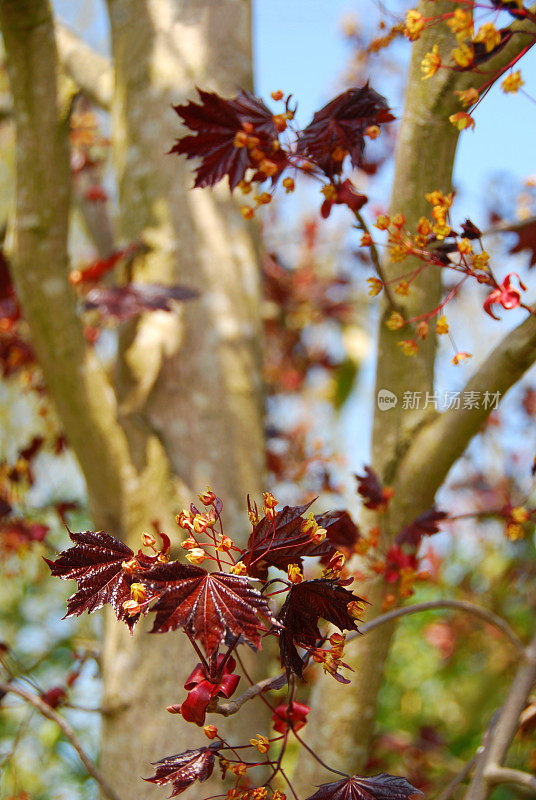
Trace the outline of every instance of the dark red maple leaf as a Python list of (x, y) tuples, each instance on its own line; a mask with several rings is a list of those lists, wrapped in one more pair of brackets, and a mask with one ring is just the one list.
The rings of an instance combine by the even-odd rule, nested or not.
[(294, 731), (297, 731), (304, 727), (307, 721), (307, 716), (311, 708), (305, 704), (300, 703), (296, 701), (292, 701), (289, 703), (281, 704), (276, 707), (271, 718), (274, 730), (282, 734), (286, 733), (290, 723)]
[[(197, 135), (188, 135), (178, 140), (170, 152), (185, 155), (188, 159), (198, 158), (202, 161), (197, 169), (194, 187), (212, 186), (227, 175), (232, 190), (244, 179), (247, 168), (263, 170), (263, 158), (275, 164), (279, 173), (286, 164), (286, 156), (279, 146), (278, 130), (272, 113), (260, 98), (241, 90), (234, 99), (225, 99), (214, 93), (197, 89), (201, 103), (190, 102), (172, 107), (190, 130)], [(262, 173), (253, 180), (264, 181), (270, 175)]]
[(505, 227), (501, 226), (501, 231), (511, 232), (517, 234), (517, 243), (509, 249), (509, 254), (515, 254), (526, 250), (530, 251), (530, 257), (529, 268), (533, 268), (536, 263), (536, 216), (527, 220)]
[(356, 775), (331, 783), (322, 784), (314, 794), (306, 800), (405, 800), (422, 792), (413, 786), (404, 778), (383, 773), (378, 774), (367, 778)]
[(439, 532), (439, 527), (438, 523), (448, 518), (448, 513), (438, 510), (433, 505), (433, 507), (415, 519), (398, 534), (395, 540), (395, 544), (400, 545), (406, 544), (416, 549), (420, 544), (422, 537), (426, 535), (430, 536)]
[(393, 493), (389, 487), (383, 488), (374, 470), (368, 466), (364, 466), (365, 476), (355, 475), (358, 485), (358, 494), (365, 499), (363, 505), (367, 508), (374, 510), (382, 509), (386, 507)]
[(153, 609), (156, 616), (152, 632), (159, 633), (183, 627), (200, 641), (207, 655), (211, 656), (228, 633), (235, 637), (241, 636), (254, 647), (260, 647), (261, 625), (257, 613), (273, 622), (268, 602), (246, 577), (218, 572), (210, 573), (199, 567), (171, 562), (155, 567), (144, 574), (144, 581), (160, 596)]
[(302, 526), (306, 521), (303, 515), (315, 501), (298, 507), (285, 506), (274, 519), (263, 517), (254, 529), (248, 541), (248, 548), (241, 554), (241, 559), (246, 565), (250, 575), (264, 580), (267, 576), (269, 566), (273, 566), (285, 572), (290, 564), (297, 564), (301, 567), (303, 563), (302, 557), (309, 556), (331, 556), (335, 549), (328, 539), (319, 543), (314, 541), (308, 533), (302, 530)]
[(173, 307), (173, 301), (184, 301), (196, 298), (200, 294), (195, 290), (181, 285), (167, 286), (156, 284), (129, 284), (121, 286), (92, 288), (85, 297), (85, 306), (87, 310), (97, 309), (103, 317), (113, 317), (122, 321), (133, 318), (143, 312), (156, 310), (171, 311)]
[[(132, 631), (140, 615), (129, 615), (122, 604), (131, 599), (130, 587), (138, 573), (123, 569), (124, 563), (133, 561), (134, 554), (130, 547), (105, 532), (68, 532), (75, 545), (59, 554), (55, 561), (44, 559), (51, 569), (52, 575), (65, 579), (75, 579), (78, 584), (78, 591), (69, 598), (66, 617), (81, 614), (85, 611), (91, 613), (110, 603), (118, 619), (125, 622)], [(146, 559), (146, 565), (138, 563), (141, 572), (145, 566), (151, 563), (150, 559), (138, 554), (138, 559)]]
[(355, 618), (347, 611), (350, 602), (363, 600), (336, 582), (328, 579), (317, 579), (294, 584), (290, 589), (286, 599), (277, 617), (278, 622), (284, 627), (279, 632), (279, 640), (281, 663), (286, 669), (288, 674), (293, 672), (302, 678), (304, 663), (297, 650), (296, 645), (315, 647), (321, 636), (318, 626), (319, 619), (323, 619), (335, 625), (341, 630), (358, 630)]
[[(315, 515), (315, 520), (321, 528), (325, 529), (327, 533), (327, 539), (336, 549), (344, 551), (349, 555), (352, 551), (354, 546), (360, 538), (360, 533), (358, 528), (346, 510), (339, 510), (335, 511), (329, 511), (319, 515)], [(326, 555), (321, 558), (321, 563), (328, 563), (330, 555)]]
[(312, 121), (299, 135), (297, 152), (309, 158), (330, 178), (341, 173), (345, 153), (349, 154), (353, 166), (359, 167), (362, 161), (365, 144), (364, 134), (367, 127), (391, 121), (395, 117), (390, 113), (386, 99), (367, 84), (359, 88), (352, 88), (339, 95), (315, 114)]
[(333, 204), (346, 205), (352, 212), (357, 212), (366, 204), (368, 200), (367, 196), (359, 193), (350, 179), (346, 179), (343, 183), (338, 184), (334, 189), (334, 195), (331, 197), (326, 197), (321, 206), (321, 216), (325, 219), (329, 217)]
[(156, 767), (155, 775), (144, 780), (160, 786), (171, 783), (173, 790), (170, 798), (178, 796), (196, 781), (204, 782), (212, 775), (216, 754), (221, 747), (221, 743), (217, 742), (207, 747), (186, 751), (180, 754), (169, 756), (151, 764)]

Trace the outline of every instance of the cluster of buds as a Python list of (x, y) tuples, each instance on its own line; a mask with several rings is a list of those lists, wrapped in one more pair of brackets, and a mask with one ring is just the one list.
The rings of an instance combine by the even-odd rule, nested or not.
[(326, 529), (320, 527), (316, 521), (312, 512), (311, 512), (305, 521), (301, 525), (302, 532), (308, 534), (312, 541), (320, 544), (326, 537), (327, 533)]
[(263, 754), (267, 753), (270, 747), (270, 740), (266, 737), (258, 733), (256, 738), (251, 738), (250, 741), (251, 745), (257, 749), (259, 753)]
[(312, 651), (312, 661), (322, 664), (323, 671), (331, 676), (341, 683), (349, 683), (349, 680), (345, 678), (340, 674), (339, 669), (344, 667), (351, 670), (351, 667), (343, 662), (342, 659), (346, 642), (346, 635), (335, 633), (330, 636), (329, 640), (331, 647), (330, 649), (317, 648)]
[(122, 606), (128, 616), (133, 616), (141, 612), (143, 603), (144, 603), (147, 597), (147, 593), (146, 586), (142, 583), (132, 583), (130, 589), (130, 599), (122, 603)]
[(378, 526), (373, 526), (368, 531), (366, 535), (362, 535), (357, 542), (354, 549), (357, 555), (363, 556), (367, 555), (370, 551), (374, 551), (376, 550), (381, 533), (381, 528)]
[(274, 495), (270, 492), (263, 493), (264, 514), (267, 519), (275, 519), (277, 515), (276, 507), (278, 502)]
[(339, 579), (346, 561), (346, 557), (341, 551), (337, 550), (332, 556), (322, 573), (322, 578), (325, 578), (335, 580)]
[(530, 520), (534, 511), (526, 508), (522, 506), (512, 507), (507, 506), (502, 513), (507, 522), (506, 529), (506, 536), (511, 541), (516, 541), (525, 538), (526, 532), (524, 525)]
[(287, 569), (287, 576), (289, 581), (293, 584), (297, 584), (303, 582), (304, 578), (301, 568), (298, 564), (290, 564)]

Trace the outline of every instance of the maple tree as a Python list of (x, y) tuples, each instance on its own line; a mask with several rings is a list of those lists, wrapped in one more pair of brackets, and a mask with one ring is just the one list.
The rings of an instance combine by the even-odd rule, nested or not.
[[(260, 330), (259, 296), (249, 224), (279, 194), (293, 194), (299, 180), (319, 188), (318, 220), (303, 227), (307, 259), (295, 269), (287, 265), (284, 250), (264, 257), (267, 357), (264, 371), (271, 396), (303, 390), (315, 368), (334, 374), (349, 366), (342, 358), (306, 343), (311, 320), (346, 325), (353, 312), (352, 282), (345, 274), (319, 275), (314, 253), (322, 221), (344, 210), (359, 234), (359, 260), (375, 273), (366, 280), (370, 297), (379, 297), (377, 388), (402, 398), (411, 393), (433, 397), (437, 336), (452, 342), (451, 365), (461, 367), (472, 355), (454, 344), (455, 307), (473, 290), (481, 310), (498, 323), (497, 308), (526, 317), (471, 377), (464, 393), (488, 396), (506, 393), (536, 360), (534, 309), (526, 295), (530, 281), (504, 269), (486, 242), (490, 234), (518, 236), (508, 253), (536, 253), (533, 218), (513, 222), (494, 211), (489, 231), (457, 215), (451, 172), (459, 134), (478, 127), (478, 107), (495, 83), (512, 95), (524, 86), (517, 64), (536, 41), (535, 13), (519, 0), (457, 3), (452, 0), (426, 0), (395, 19), (387, 12), (372, 40), (359, 43), (363, 64), (401, 38), (413, 43), (406, 106), (397, 134), (394, 105), (374, 88), (373, 71), (328, 102), (303, 129), (296, 123), (297, 101), (277, 89), (266, 101), (247, 89), (249, 75), (236, 70), (213, 91), (215, 70), (227, 60), (212, 52), (207, 67), (184, 75), (185, 90), (170, 97), (154, 76), (174, 73), (159, 63), (168, 35), (145, 0), (110, 1), (116, 90), (110, 95), (109, 65), (90, 56), (89, 84), (63, 47), (81, 47), (60, 25), (55, 34), (48, 2), (0, 0), (0, 22), (5, 42), (17, 132), (18, 207), (13, 250), (0, 259), (0, 354), (3, 377), (20, 380), (39, 396), (43, 415), (51, 420), (47, 436), (35, 436), (5, 468), (7, 489), (0, 498), (2, 552), (8, 558), (41, 545), (51, 550), (48, 521), (26, 517), (14, 486), (32, 487), (38, 455), (72, 447), (85, 475), (94, 530), (69, 533), (73, 546), (46, 560), (53, 575), (79, 584), (67, 603), (67, 617), (109, 605), (128, 635), (114, 634), (104, 652), (105, 702), (102, 772), (91, 761), (62, 714), (86, 657), (79, 654), (62, 684), (33, 692), (22, 686), (7, 644), (0, 649), (6, 680), (0, 683), (1, 699), (13, 694), (59, 726), (107, 797), (140, 793), (139, 764), (151, 760), (151, 726), (142, 709), (169, 670), (171, 647), (179, 668), (169, 680), (179, 701), (166, 709), (203, 729), (211, 745), (190, 749), (190, 735), (166, 726), (168, 743), (180, 739), (189, 749), (153, 762), (155, 775), (144, 780), (173, 792), (217, 792), (217, 762), (228, 800), (284, 800), (284, 792), (317, 800), (348, 798), (405, 800), (432, 785), (418, 761), (419, 751), (440, 746), (433, 732), (422, 730), (403, 767), (406, 777), (376, 771), (404, 744), (386, 736), (372, 741), (379, 692), (396, 619), (433, 609), (452, 609), (479, 618), (507, 639), (519, 662), (505, 699), (485, 731), (480, 749), (445, 792), (451, 793), (470, 775), (466, 800), (485, 800), (497, 785), (536, 789), (530, 769), (504, 767), (510, 743), (531, 730), (531, 692), (536, 675), (535, 641), (525, 644), (504, 618), (479, 605), (449, 597), (403, 604), (417, 593), (438, 585), (439, 557), (427, 540), (465, 517), (499, 519), (509, 545), (525, 547), (536, 515), (521, 467), (491, 486), (477, 466), (471, 486), (476, 506), (465, 514), (434, 498), (451, 468), (484, 423), (495, 425), (491, 403), (420, 410), (404, 402), (375, 412), (371, 464), (355, 477), (361, 506), (359, 526), (345, 509), (311, 513), (312, 495), (336, 488), (329, 464), (320, 455), (317, 485), (301, 505), (282, 505), (267, 491), (260, 514), (254, 499), (266, 488), (255, 336), (236, 333)], [(274, 478), (299, 485), (311, 464), (306, 427), (285, 433), (269, 430), (268, 465)], [(94, 239), (98, 256), (68, 268), (69, 185)], [(117, 164), (124, 244), (111, 241), (101, 152), (112, 146)], [(397, 137), (392, 208), (372, 209), (363, 186), (379, 167)], [(425, 639), (448, 661), (463, 627), (440, 622), (426, 628)], [(87, 99), (113, 110), (114, 134), (111, 146), (86, 106)], [(109, 332), (118, 349), (116, 384), (101, 361)], [(259, 725), (235, 743), (236, 726), (218, 727), (208, 720), (239, 714), (244, 726)], [(117, 757), (117, 725), (136, 731), (141, 739)], [(219, 44), (231, 58), (243, 10), (232, 9), (229, 37)], [(53, 512), (71, 531), (76, 502), (55, 502)], [(64, 90), (58, 83), (56, 42), (76, 88)], [(132, 58), (123, 36), (133, 26), (148, 58)], [(202, 474), (225, 500), (208, 489), (183, 512)], [(159, 121), (171, 98), (174, 113), (160, 126), (142, 124), (140, 109)], [(211, 189), (225, 178), (240, 208)], [(279, 645), (278, 669), (262, 656), (274, 639)], [(250, 707), (256, 697), (270, 715), (273, 731)], [(132, 631), (153, 613), (153, 635)], [(534, 417), (534, 391), (522, 397), (528, 419)], [(296, 775), (288, 775), (288, 752), (297, 748)], [(177, 558), (176, 517), (186, 561)], [(318, 786), (327, 769), (342, 779)], [(220, 234), (211, 240), (208, 221), (217, 219)], [(79, 83), (88, 97), (76, 106)], [(384, 153), (369, 153), (376, 138)], [(188, 639), (194, 660), (183, 657)], [(121, 692), (137, 692), (122, 704)], [(534, 636), (529, 623), (521, 638)]]

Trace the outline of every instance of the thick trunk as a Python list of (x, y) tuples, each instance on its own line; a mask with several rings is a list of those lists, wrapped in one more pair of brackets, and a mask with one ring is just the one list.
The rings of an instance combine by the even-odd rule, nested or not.
[[(152, 461), (157, 473), (170, 467), (173, 510), (178, 511), (208, 484), (223, 498), (226, 531), (235, 538), (243, 539), (246, 528), (245, 502), (247, 493), (258, 494), (262, 487), (263, 461), (262, 408), (260, 359), (259, 276), (250, 227), (245, 224), (225, 185), (215, 190), (190, 190), (193, 166), (167, 153), (179, 133), (179, 120), (170, 105), (196, 98), (195, 85), (233, 94), (238, 86), (251, 86), (250, 7), (244, 0), (175, 2), (171, 0), (109, 0), (115, 79), (112, 119), (113, 154), (119, 186), (120, 236), (126, 243), (141, 238), (150, 251), (133, 263), (133, 280), (183, 284), (199, 289), (201, 298), (182, 306), (179, 314), (153, 313), (126, 327), (121, 336), (116, 384), (121, 420), (137, 470), (146, 470)], [(141, 633), (132, 640), (109, 619), (104, 650), (105, 705), (110, 709), (103, 727), (102, 769), (126, 796), (153, 797), (155, 788), (141, 784), (139, 775), (148, 774), (142, 763), (204, 743), (202, 735), (165, 711), (167, 705), (180, 701), (184, 679), (195, 665), (183, 636), (149, 637)], [(135, 545), (146, 516), (150, 485), (142, 490), (139, 526), (128, 526)], [(154, 495), (151, 518), (166, 517), (162, 499)], [(253, 711), (243, 709), (243, 725)], [(251, 720), (255, 733), (260, 722)]]
[[(226, 529), (237, 540), (246, 533), (247, 519), (244, 508), (247, 492), (258, 495), (262, 487), (264, 457), (260, 365), (259, 274), (251, 234), (224, 186), (219, 192), (189, 192), (191, 169), (167, 154), (178, 131), (178, 120), (169, 106), (193, 95), (195, 83), (230, 93), (251, 82), (250, 7), (244, 0), (217, 3), (126, 0), (110, 0), (115, 72), (113, 132), (121, 202), (121, 235), (126, 242), (142, 237), (149, 250), (134, 263), (136, 281), (178, 282), (199, 288), (201, 297), (176, 314), (153, 313), (122, 331), (115, 392), (91, 347), (85, 343), (68, 274), (67, 242), (70, 180), (67, 134), (70, 99), (57, 84), (57, 63), (52, 16), (48, 0), (0, 0), (0, 19), (9, 65), (17, 133), (17, 207), (13, 253), (14, 280), (50, 393), (58, 410), (63, 428), (84, 472), (94, 525), (139, 547), (141, 534), (155, 520), (179, 543), (174, 514), (209, 483), (223, 499)], [(140, 780), (151, 771), (147, 762), (203, 743), (202, 734), (164, 711), (167, 705), (181, 700), (185, 678), (194, 662), (179, 634), (151, 638), (140, 629), (132, 639), (115, 620), (108, 619), (103, 657), (105, 689), (102, 764), (110, 782), (123, 797), (154, 798), (155, 788)], [(263, 725), (257, 713), (252, 724), (252, 735)]]
[[(397, 473), (400, 462), (411, 442), (414, 430), (426, 421), (422, 412), (404, 409), (401, 401), (404, 391), (427, 393), (433, 391), (435, 349), (435, 335), (420, 345), (418, 354), (410, 359), (402, 354), (398, 341), (408, 337), (407, 330), (392, 332), (384, 325), (392, 310), (384, 301), (379, 324), (375, 398), (379, 389), (387, 389), (397, 395), (399, 404), (385, 412), (375, 408), (372, 446), (372, 465), (384, 483), (395, 487), (395, 494), (382, 525), (381, 551), (387, 550), (398, 530), (429, 506), (437, 488), (422, 480), (418, 491), (413, 493), (411, 505), (405, 502), (404, 475)], [(425, 36), (414, 45), (408, 81), (404, 114), (398, 139), (391, 212), (404, 214), (408, 228), (414, 229), (419, 216), (429, 216), (430, 208), (424, 194), (436, 189), (450, 191), (458, 132), (450, 123), (442, 103), (442, 87), (440, 82), (422, 81), (420, 62), (435, 41), (445, 52), (451, 39), (445, 28), (440, 34), (435, 26), (432, 34)], [(395, 627), (393, 623), (381, 627), (349, 646), (346, 660), (354, 669), (351, 686), (341, 685), (327, 678), (319, 679), (313, 688), (311, 700), (312, 710), (306, 730), (308, 743), (333, 767), (351, 774), (362, 770), (366, 762), (376, 719), (378, 695), (383, 679), (383, 671)], [(409, 296), (398, 299), (402, 315), (409, 318), (434, 308), (440, 300), (441, 279), (439, 270), (426, 270), (413, 284)], [(302, 752), (296, 773), (298, 795), (326, 779), (326, 772), (306, 754)], [(367, 619), (380, 614), (385, 590), (383, 579), (376, 579), (367, 596), (372, 605)], [(412, 266), (408, 260), (403, 265), (386, 263), (384, 268), (389, 279), (410, 271)], [(442, 11), (435, 2), (432, 13), (438, 14)], [(377, 524), (368, 517), (363, 523)]]

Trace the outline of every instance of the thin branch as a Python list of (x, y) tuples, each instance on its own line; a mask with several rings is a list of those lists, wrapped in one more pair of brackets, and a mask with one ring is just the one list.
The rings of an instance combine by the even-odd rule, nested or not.
[(347, 638), (348, 642), (363, 634), (367, 633), (382, 625), (404, 616), (431, 610), (450, 609), (459, 610), (477, 616), (495, 627), (504, 633), (520, 654), (524, 654), (525, 650), (523, 643), (504, 619), (485, 608), (466, 601), (443, 599), (442, 600), (430, 601), (407, 606), (387, 612), (362, 625), (359, 632), (352, 633)]
[[(472, 408), (453, 408), (434, 416), (415, 433), (405, 455), (397, 469), (397, 474), (401, 476), (400, 483), (394, 482), (395, 491), (403, 498), (409, 509), (415, 505), (414, 493), (418, 493), (421, 508), (424, 487), (427, 494), (425, 506), (431, 505), (436, 492), (455, 462), (463, 453), (471, 440), (479, 431), (491, 412), (491, 402), (486, 409), (483, 402)], [(536, 361), (536, 317), (531, 315), (515, 329), (507, 334), (488, 356), (464, 387), (463, 392), (478, 392), (472, 396), (495, 395), (501, 398), (520, 380), (523, 375)]]
[[(380, 257), (375, 243), (372, 241), (369, 247), (372, 261), (378, 275), (383, 284), (384, 293), (389, 304), (393, 310), (397, 310), (401, 307), (396, 302), (392, 295), (390, 287), (388, 283), (387, 278), (383, 269)], [(360, 212), (355, 211), (354, 214), (359, 226), (362, 231), (370, 236), (370, 231), (365, 221)]]
[[(487, 800), (491, 792), (494, 783), (501, 782), (496, 780), (503, 763), (519, 725), (519, 717), (525, 706), (531, 691), (536, 681), (536, 634), (529, 646), (525, 649), (524, 656), (518, 668), (505, 701), (499, 712), (497, 722), (493, 727), (487, 744), (478, 765), (464, 800)], [(518, 770), (505, 770), (513, 778), (513, 773), (519, 778)], [(524, 788), (534, 788), (525, 784)]]
[(486, 769), (485, 776), (490, 784), (495, 785), (507, 783), (514, 785), (522, 789), (529, 790), (532, 797), (536, 790), (536, 777), (526, 772), (520, 770), (496, 766)]
[(96, 52), (63, 23), (55, 22), (55, 34), (59, 57), (61, 65), (67, 74), (77, 86), (91, 101), (104, 110), (109, 110), (112, 102), (113, 88), (113, 70), (109, 59)]
[(478, 760), (481, 753), (477, 752), (473, 757), (466, 762), (462, 768), (451, 780), (444, 789), (434, 800), (449, 800), (455, 790), (465, 779), (471, 772)]
[(274, 678), (267, 678), (253, 685), (245, 692), (234, 700), (227, 703), (216, 703), (208, 707), (208, 712), (213, 713), (220, 714), (226, 717), (235, 714), (245, 703), (267, 691), (279, 689), (287, 683), (285, 675), (279, 675)]
[(24, 700), (38, 710), (41, 715), (57, 724), (80, 758), (87, 771), (95, 780), (99, 785), (105, 797), (109, 800), (121, 800), (120, 797), (108, 783), (83, 748), (74, 730), (69, 723), (52, 708), (39, 697), (33, 693), (9, 683), (0, 682), (0, 691), (14, 694)]

